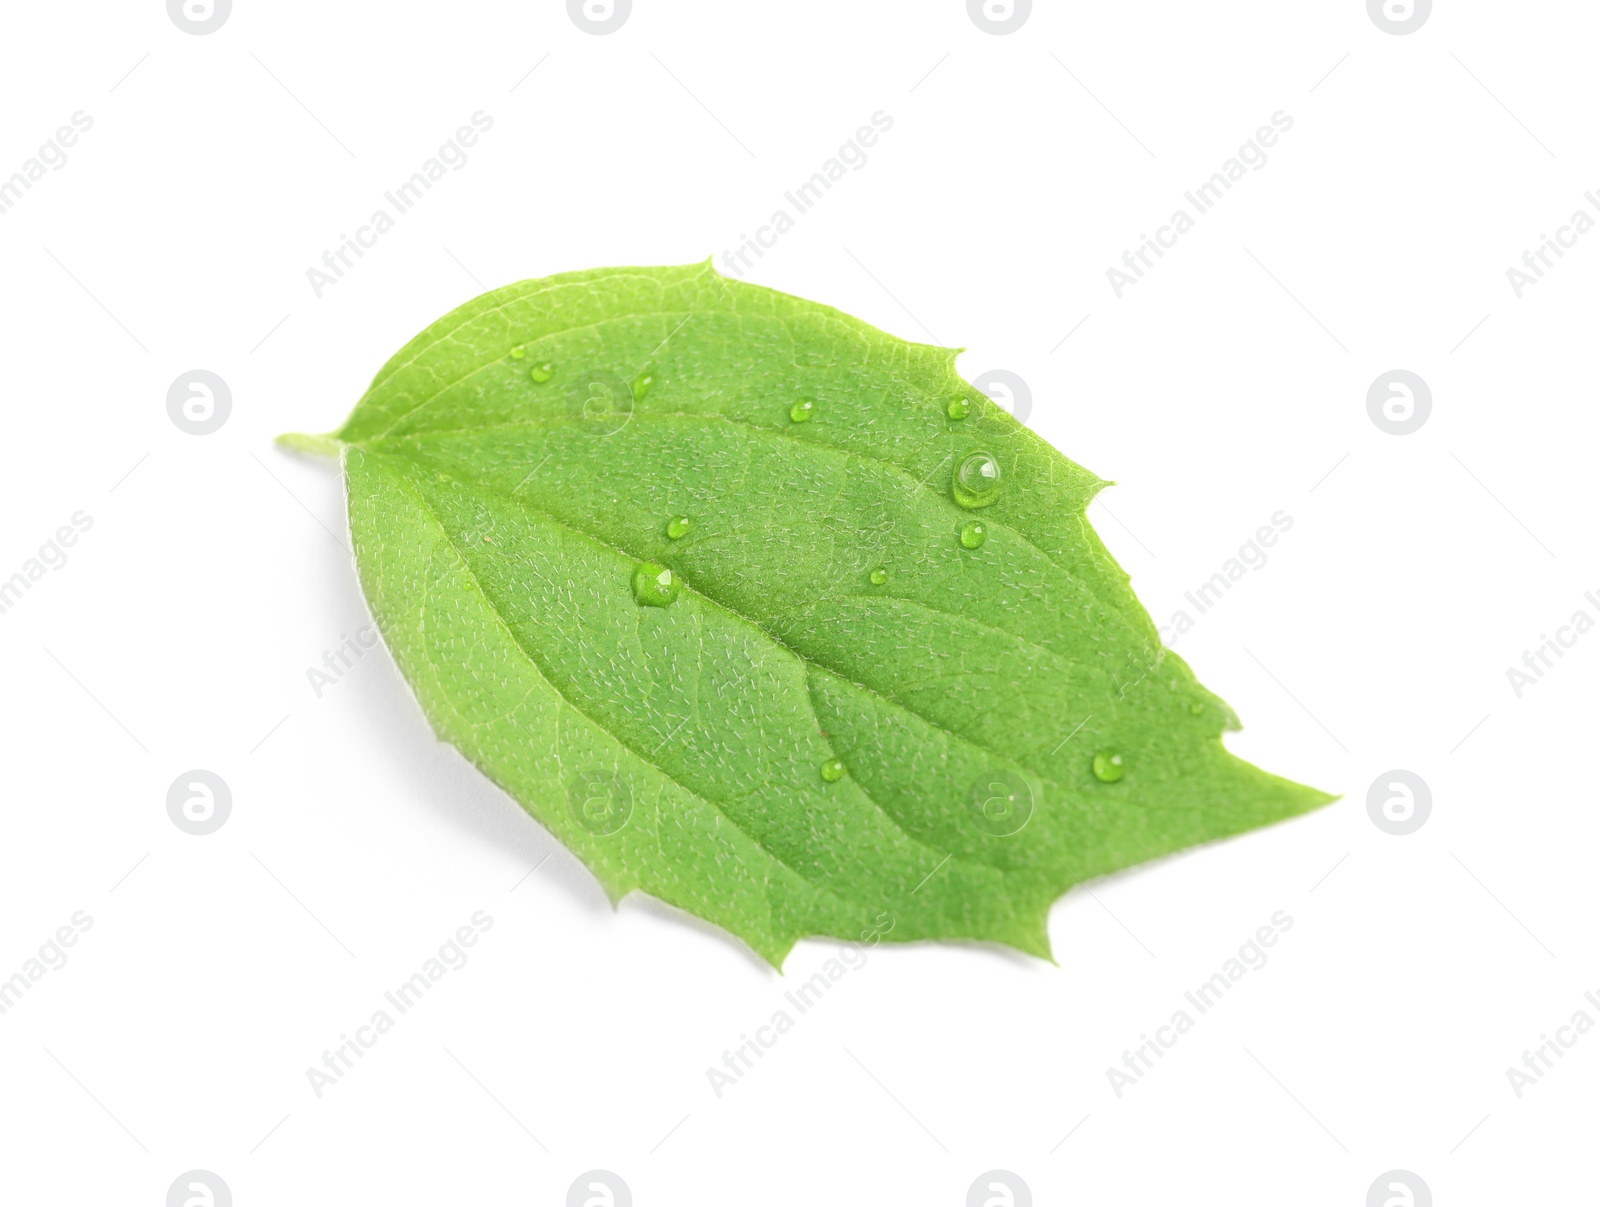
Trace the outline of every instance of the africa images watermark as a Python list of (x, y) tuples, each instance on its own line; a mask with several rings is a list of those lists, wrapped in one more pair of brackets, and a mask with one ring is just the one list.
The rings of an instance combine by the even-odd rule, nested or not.
[(69, 524), (61, 525), (52, 536), (8, 578), (0, 579), (0, 614), (10, 612), (35, 583), (44, 578), (48, 571), (62, 569), (69, 561), (66, 549), (76, 544), (80, 536), (92, 528), (95, 519), (86, 512), (80, 509), (71, 515)]
[(379, 238), (396, 227), (399, 217), (411, 211), (428, 191), (451, 171), (460, 171), (469, 161), (467, 150), (494, 126), (494, 118), (481, 109), (472, 114), (469, 124), (464, 124), (402, 184), (384, 194), (384, 199), (393, 210), (380, 207), (373, 212), (367, 223), (357, 227), (354, 236), (341, 233), (337, 247), (323, 252), (322, 267), (312, 266), (305, 271), (317, 300), (321, 299), (326, 289), (338, 283), (377, 242)]
[(337, 1084), (395, 1024), (397, 1016), (402, 1016), (414, 1007), (451, 971), (458, 971), (468, 963), (467, 948), (475, 946), (483, 934), (493, 927), (494, 919), (485, 910), (478, 910), (438, 948), (436, 954), (425, 960), (420, 969), (383, 996), (396, 1013), (382, 1007), (374, 1011), (366, 1024), (356, 1027), (354, 1036), (342, 1033), (340, 1044), (323, 1053), (322, 1067), (309, 1067), (304, 1071), (315, 1096), (320, 1099), (326, 1089)]
[[(1260, 970), (1269, 962), (1265, 949), (1276, 945), (1280, 936), (1292, 928), (1294, 920), (1285, 910), (1278, 910), (1239, 948), (1236, 956), (1226, 959), (1220, 969), (1193, 990), (1184, 992), (1185, 999), (1201, 1017), (1220, 1002), (1226, 994), (1250, 972)], [(1195, 1026), (1196, 1016), (1180, 1006), (1165, 1025), (1155, 1028), (1155, 1035), (1141, 1034), (1141, 1044), (1123, 1054), (1123, 1067), (1107, 1066), (1106, 1075), (1115, 1096), (1120, 1099), (1126, 1090), (1137, 1084), (1181, 1037)]]
[(52, 137), (44, 142), (33, 156), (27, 159), (19, 170), (0, 181), (0, 215), (8, 213), (34, 185), (45, 178), (47, 170), (60, 171), (69, 161), (66, 149), (75, 145), (81, 135), (93, 128), (94, 119), (81, 109), (71, 115), (69, 122), (59, 127)]
[[(1579, 209), (1572, 214), (1568, 223), (1557, 227), (1554, 238), (1541, 232), (1536, 249), (1523, 251), (1522, 267), (1512, 266), (1506, 270), (1507, 279), (1517, 299), (1521, 301), (1527, 288), (1537, 284), (1543, 279), (1547, 270), (1554, 267), (1555, 261), (1564, 258), (1566, 251), (1575, 247), (1579, 238), (1596, 227), (1597, 218), (1587, 210)], [(1585, 200), (1600, 214), (1600, 198), (1591, 190), (1584, 194)]]
[(775, 210), (767, 224), (757, 227), (753, 237), (741, 233), (738, 247), (722, 252), (721, 264), (725, 272), (741, 279), (753, 265), (749, 255), (760, 258), (797, 224), (797, 217), (809, 212), (835, 184), (846, 177), (847, 169), (859, 172), (869, 161), (866, 148), (875, 145), (879, 138), (893, 128), (894, 118), (881, 109), (871, 114), (870, 123), (863, 125), (804, 182), (783, 196), (795, 213), (783, 208)]
[(1123, 251), (1123, 268), (1114, 266), (1107, 269), (1107, 278), (1117, 298), (1122, 299), (1125, 287), (1137, 284), (1154, 264), (1151, 255), (1159, 259), (1175, 246), (1179, 238), (1194, 228), (1199, 217), (1209, 212), (1233, 186), (1251, 171), (1259, 171), (1270, 161), (1265, 148), (1275, 145), (1279, 138), (1293, 128), (1294, 118), (1281, 109), (1272, 114), (1269, 124), (1263, 125), (1209, 179), (1183, 196), (1195, 212), (1181, 207), (1174, 211), (1167, 224), (1157, 228), (1154, 238), (1141, 232), (1139, 245), (1135, 251)]
[[(1547, 1033), (1541, 1033), (1541, 1044), (1522, 1053), (1522, 1067), (1507, 1067), (1506, 1074), (1510, 1087), (1519, 1100), (1527, 1089), (1538, 1083), (1580, 1038), (1595, 1027), (1594, 1018), (1587, 1010), (1580, 1008), (1571, 1015), (1569, 1023), (1556, 1027), (1554, 1039)], [(1600, 997), (1593, 991), (1587, 991), (1584, 996), (1587, 1003), (1600, 1011)]]
[(321, 699), (324, 691), (339, 681), (365, 654), (379, 643), (380, 637), (376, 622), (359, 627), (353, 635), (341, 634), (341, 643), (332, 649), (324, 651), (321, 666), (306, 667), (305, 673), (315, 697)]
[[(863, 930), (861, 943), (841, 945), (836, 955), (825, 960), (821, 970), (782, 996), (800, 1017), (818, 1004), (848, 973), (863, 968), (867, 962), (866, 952), (894, 929), (895, 921), (887, 912), (880, 912), (872, 925)], [(781, 1038), (796, 1025), (796, 1016), (784, 1008), (778, 1008), (766, 1024), (756, 1027), (754, 1036), (741, 1034), (741, 1043), (730, 1051), (724, 1051), (722, 1068), (708, 1067), (705, 1073), (714, 1095), (720, 1099), (726, 1089), (736, 1085)]]
[[(1237, 582), (1245, 578), (1248, 572), (1261, 570), (1269, 561), (1268, 549), (1293, 527), (1294, 519), (1282, 508), (1272, 514), (1269, 524), (1262, 524), (1252, 537), (1239, 548), (1236, 555), (1225, 560), (1220, 569), (1193, 590), (1185, 593), (1184, 598), (1195, 610), (1196, 615), (1203, 615), (1217, 605)], [(1166, 624), (1158, 626), (1163, 640), (1169, 646), (1195, 626), (1196, 620), (1187, 610), (1178, 609)]]
[(20, 970), (4, 980), (0, 980), (0, 1015), (4, 1015), (16, 1006), (23, 996), (49, 972), (61, 969), (69, 960), (65, 949), (75, 945), (82, 934), (92, 928), (94, 921), (85, 911), (79, 910), (72, 915), (68, 923), (57, 928), (52, 937), (37, 949), (37, 955), (24, 960)]
[[(1557, 627), (1554, 638), (1541, 632), (1541, 643), (1532, 650), (1524, 650), (1522, 659), (1523, 667), (1508, 667), (1506, 671), (1508, 682), (1518, 700), (1526, 689), (1537, 684), (1565, 653), (1576, 645), (1580, 638), (1595, 627), (1595, 620), (1588, 611), (1580, 607), (1571, 616), (1568, 623)], [(1595, 591), (1585, 592), (1584, 600), (1600, 611), (1600, 595)]]

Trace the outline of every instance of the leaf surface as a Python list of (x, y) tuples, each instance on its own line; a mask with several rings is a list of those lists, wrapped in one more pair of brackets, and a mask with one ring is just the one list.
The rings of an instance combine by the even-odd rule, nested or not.
[[(994, 940), (1047, 958), (1049, 904), (1078, 881), (1303, 812), (1332, 799), (1235, 759), (1220, 741), (1234, 715), (1168, 650), (1084, 515), (1102, 480), (1057, 453), (955, 373), (953, 350), (908, 343), (825, 306), (720, 277), (709, 264), (572, 273), (497, 289), (448, 314), (409, 343), (383, 368), (340, 432), (352, 535), (363, 590), (388, 644), (433, 727), (584, 860), (614, 899), (639, 889), (726, 929), (776, 965), (801, 936)], [(969, 479), (983, 507), (961, 506), (957, 469), (975, 452), (990, 456)]]

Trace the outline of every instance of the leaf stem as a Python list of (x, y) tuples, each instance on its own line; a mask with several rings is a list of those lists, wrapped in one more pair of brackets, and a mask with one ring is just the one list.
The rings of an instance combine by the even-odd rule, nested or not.
[(336, 436), (329, 434), (284, 433), (277, 437), (275, 443), (291, 450), (325, 456), (337, 456), (344, 444)]

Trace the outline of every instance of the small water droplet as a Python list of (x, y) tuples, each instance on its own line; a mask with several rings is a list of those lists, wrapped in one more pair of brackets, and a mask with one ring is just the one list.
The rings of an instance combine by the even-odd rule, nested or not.
[(946, 413), (951, 420), (956, 421), (964, 420), (970, 414), (971, 406), (970, 401), (963, 397), (956, 397), (949, 402), (946, 409)]
[(512, 359), (520, 360), (526, 357), (526, 350), (524, 346), (516, 346), (511, 349), (509, 354)]
[(669, 520), (666, 526), (666, 534), (669, 539), (676, 540), (680, 539), (688, 533), (692, 526), (692, 519), (685, 515), (680, 515)]
[(1205, 707), (1203, 703), (1197, 701), (1190, 703), (1189, 710), (1192, 715), (1199, 716), (1204, 713)]
[(806, 422), (812, 419), (816, 404), (814, 400), (808, 399), (802, 399), (795, 402), (791, 407), (789, 413), (791, 421), (797, 423)]
[(1001, 470), (999, 462), (992, 454), (984, 451), (975, 451), (968, 454), (958, 463), (953, 475), (953, 496), (958, 505), (968, 509), (978, 509), (994, 503), (999, 497), (1001, 485)]
[(822, 763), (820, 770), (821, 778), (826, 782), (833, 783), (843, 778), (846, 772), (846, 768), (842, 760), (835, 758)]
[(530, 377), (536, 383), (546, 383), (554, 376), (554, 364), (548, 360), (533, 365), (530, 371)]
[(962, 546), (968, 549), (976, 549), (982, 546), (987, 538), (987, 529), (981, 522), (974, 521), (967, 524), (961, 530), (959, 539)]
[(644, 371), (635, 379), (631, 387), (634, 400), (641, 401), (649, 392), (655, 381), (653, 374)]
[(888, 571), (883, 567), (878, 567), (871, 571), (869, 576), (871, 584), (880, 586), (886, 584), (888, 577)]
[(671, 604), (678, 596), (682, 581), (668, 568), (655, 563), (645, 562), (638, 566), (632, 580), (633, 592), (637, 603), (643, 606), (665, 607)]
[(1093, 755), (1092, 770), (1096, 778), (1102, 782), (1113, 783), (1121, 780), (1126, 775), (1122, 755), (1113, 752), (1103, 750)]

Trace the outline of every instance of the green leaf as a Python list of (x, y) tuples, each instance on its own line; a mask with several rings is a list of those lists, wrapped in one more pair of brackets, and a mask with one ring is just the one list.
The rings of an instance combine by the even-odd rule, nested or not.
[(1047, 909), (1075, 882), (1310, 810), (1333, 799), (1233, 758), (1220, 737), (1237, 719), (1168, 651), (1084, 514), (1103, 481), (1057, 453), (955, 373), (956, 350), (907, 343), (828, 307), (720, 277), (708, 264), (579, 272), (510, 286), (479, 297), (429, 327), (386, 364), (333, 441), (343, 449), (351, 529), (363, 590), (387, 642), (435, 730), (579, 855), (615, 900), (637, 888), (725, 928), (776, 965), (802, 936), (993, 940), (1048, 958)]

